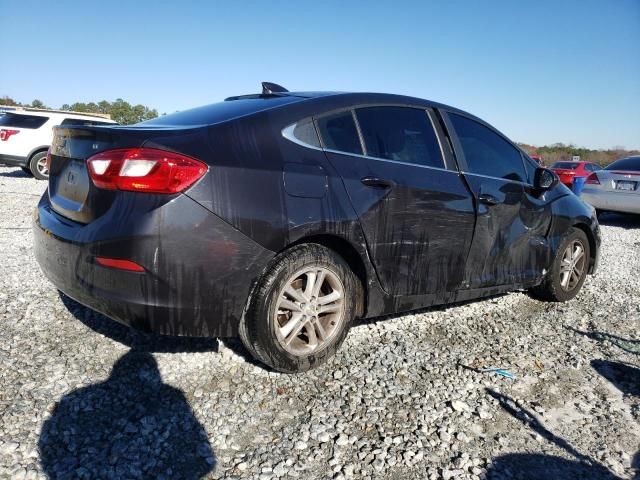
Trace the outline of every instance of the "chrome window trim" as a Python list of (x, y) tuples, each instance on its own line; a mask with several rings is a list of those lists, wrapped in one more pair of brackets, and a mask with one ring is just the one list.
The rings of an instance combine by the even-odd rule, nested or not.
[(302, 142), (293, 136), (293, 132), (298, 122), (297, 122), (282, 129), (281, 133), (284, 138), (296, 144), (309, 149), (343, 155), (351, 156), (396, 164), (422, 168), (459, 174), (464, 173), (455, 169), (443, 168), (400, 161), (382, 158), (368, 155), (358, 154), (319, 147), (318, 147)]
[(414, 167), (424, 168), (434, 170), (443, 171), (458, 174), (462, 173), (457, 170), (453, 170), (445, 168), (436, 167), (394, 160), (387, 159), (373, 156), (357, 154), (329, 149), (323, 149), (323, 151), (332, 153), (336, 154), (352, 156), (378, 161), (386, 162), (396, 164), (404, 165)]
[(486, 175), (480, 174), (464, 171), (461, 170), (460, 173), (464, 175), (466, 175), (478, 177), (491, 179), (505, 181), (513, 183), (521, 184), (521, 185), (529, 187), (533, 187), (533, 185), (528, 183), (505, 178)]

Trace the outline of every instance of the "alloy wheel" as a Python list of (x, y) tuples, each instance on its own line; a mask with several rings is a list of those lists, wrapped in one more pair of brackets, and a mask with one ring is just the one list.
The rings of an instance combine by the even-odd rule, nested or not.
[(47, 166), (47, 160), (46, 156), (44, 157), (43, 157), (37, 161), (36, 167), (39, 173), (43, 176), (48, 177), (49, 173)]
[(560, 284), (563, 290), (568, 291), (574, 290), (580, 282), (584, 272), (586, 264), (585, 250), (584, 246), (580, 240), (573, 240), (566, 248), (563, 254), (560, 269)]
[(288, 352), (297, 356), (304, 355), (322, 350), (341, 331), (344, 320), (345, 290), (342, 282), (336, 274), (327, 268), (321, 267), (308, 267), (297, 272), (288, 279), (284, 287), (279, 294), (274, 315), (274, 324), (277, 338), (281, 346)]

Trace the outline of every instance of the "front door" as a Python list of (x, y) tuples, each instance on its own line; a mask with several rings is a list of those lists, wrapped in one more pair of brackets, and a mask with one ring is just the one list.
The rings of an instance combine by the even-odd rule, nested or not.
[(436, 299), (446, 292), (457, 290), (464, 279), (466, 258), (470, 247), (475, 217), (473, 199), (458, 171), (446, 165), (434, 127), (432, 113), (425, 109), (393, 106), (371, 106), (340, 112), (317, 119), (317, 124), (328, 159), (340, 173), (364, 232), (369, 252), (381, 282), (387, 293), (398, 296), (433, 294)]
[(542, 197), (536, 195), (532, 186), (534, 168), (515, 146), (494, 130), (470, 117), (457, 113), (448, 112), (443, 115), (452, 137), (458, 161), (476, 201), (477, 221), (467, 266), (466, 280), (468, 288), (476, 288), (500, 285), (526, 283), (539, 278), (548, 252), (546, 236), (551, 220), (550, 204)]

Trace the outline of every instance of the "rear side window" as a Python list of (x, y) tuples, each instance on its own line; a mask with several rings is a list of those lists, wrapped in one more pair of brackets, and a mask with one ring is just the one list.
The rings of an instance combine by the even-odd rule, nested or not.
[(443, 168), (444, 164), (436, 134), (425, 110), (421, 109), (405, 107), (383, 107), (368, 107), (357, 109), (356, 112), (368, 156), (433, 167)]
[(114, 125), (108, 122), (103, 122), (95, 120), (86, 119), (82, 119), (66, 118), (61, 122), (60, 126), (75, 125), (82, 126), (105, 125)]
[(477, 174), (517, 181), (526, 182), (526, 176), (520, 152), (512, 145), (495, 132), (475, 121), (460, 115), (450, 113), (449, 116), (462, 146), (469, 172)]
[(46, 123), (49, 118), (41, 116), (28, 115), (9, 113), (0, 116), (0, 126), (5, 127), (12, 127), (30, 129), (37, 129)]
[(322, 117), (317, 120), (318, 129), (323, 142), (326, 149), (334, 150), (347, 153), (363, 154), (358, 134), (351, 111), (346, 111)]
[(609, 165), (604, 169), (608, 170), (617, 170), (636, 171), (640, 171), (640, 156), (635, 157), (630, 157), (618, 160)]
[(316, 147), (320, 147), (319, 139), (314, 125), (312, 119), (306, 119), (297, 123), (293, 129), (293, 137), (300, 142), (304, 144)]

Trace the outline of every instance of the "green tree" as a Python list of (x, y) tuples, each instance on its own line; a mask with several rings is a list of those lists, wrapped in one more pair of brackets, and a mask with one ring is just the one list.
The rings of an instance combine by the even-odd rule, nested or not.
[(47, 108), (43, 102), (40, 100), (36, 99), (31, 102), (31, 107), (33, 108), (37, 108), (42, 109)]
[(6, 95), (5, 95), (1, 97), (0, 98), (0, 105), (11, 106), (21, 106), (21, 103), (16, 101), (12, 98)]

